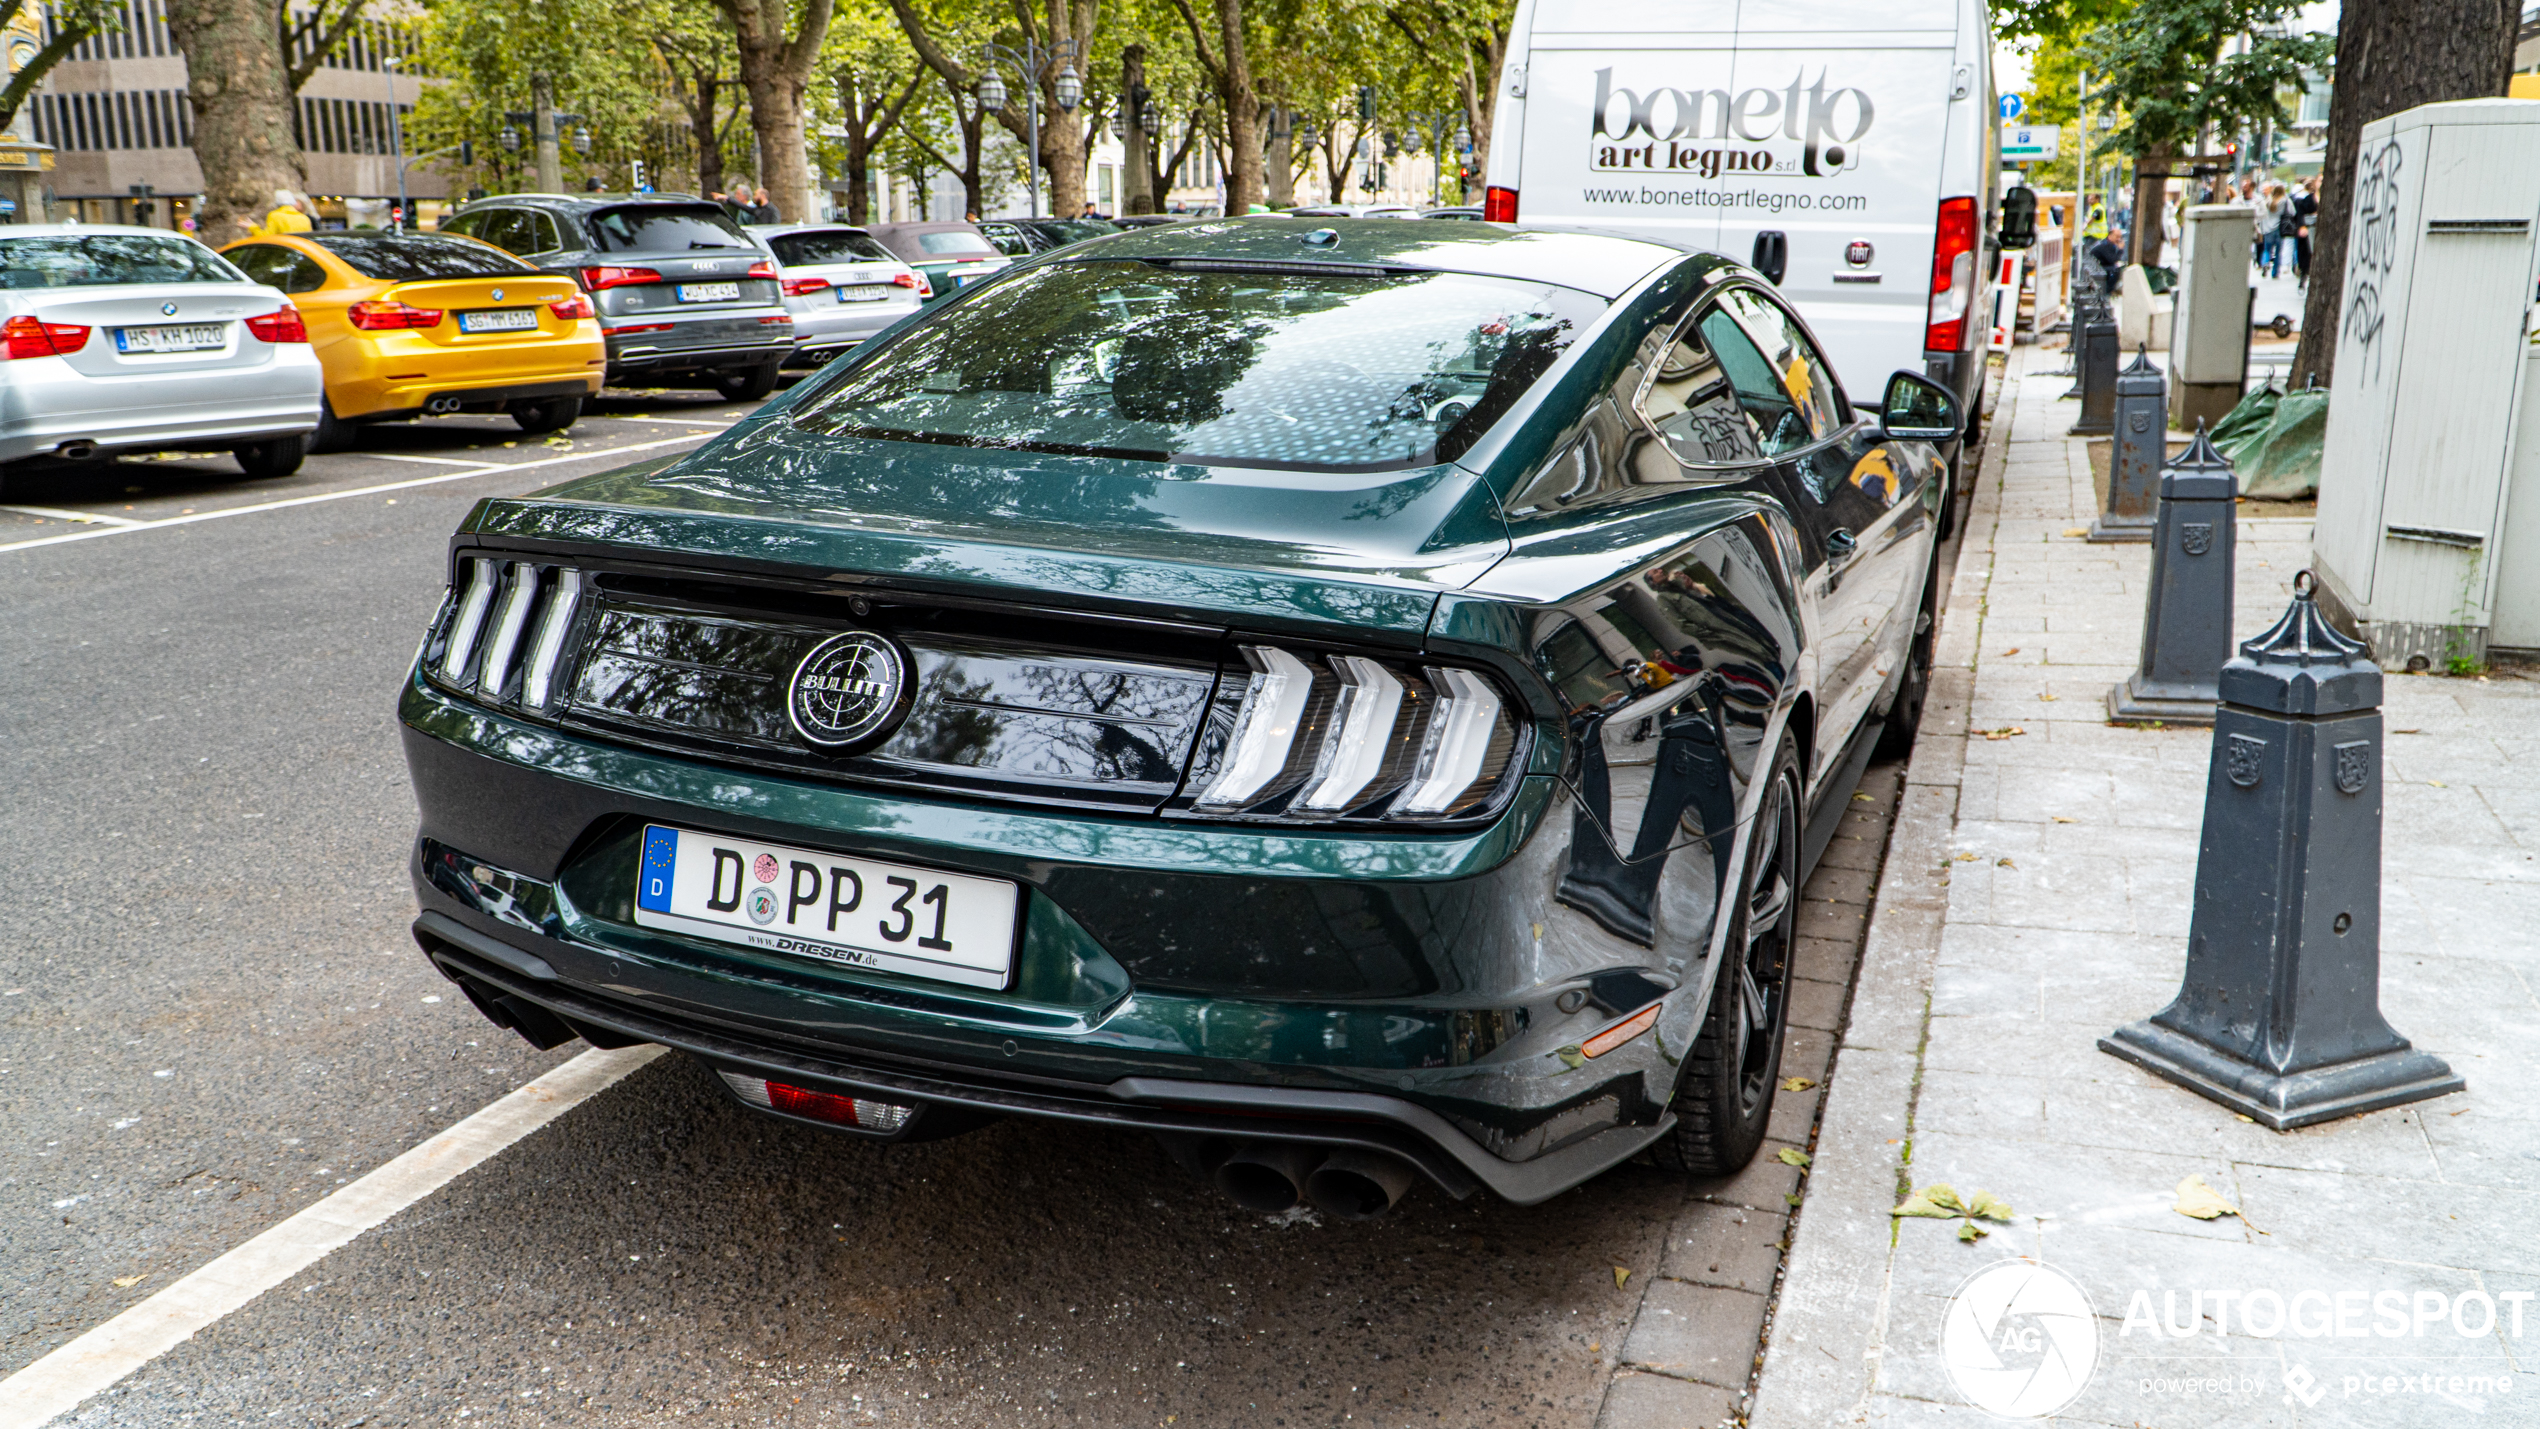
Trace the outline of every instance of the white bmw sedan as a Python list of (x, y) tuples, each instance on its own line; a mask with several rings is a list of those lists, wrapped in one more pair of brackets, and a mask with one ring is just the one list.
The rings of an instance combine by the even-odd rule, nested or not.
[(283, 476), (299, 467), (319, 415), (324, 380), (300, 314), (278, 290), (255, 283), (209, 248), (188, 236), (157, 229), (104, 225), (31, 225), (0, 228), (0, 463), (46, 454), (80, 460), (116, 450), (227, 447), (250, 476)]

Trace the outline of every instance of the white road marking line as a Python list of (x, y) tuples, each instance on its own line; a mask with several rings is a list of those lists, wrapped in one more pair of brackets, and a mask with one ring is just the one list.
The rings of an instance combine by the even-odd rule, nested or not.
[(646, 451), (690, 441), (690, 437), (673, 437), (654, 441), (515, 463), (501, 464), (342, 491), (322, 493), (233, 508), (226, 508), (123, 526), (98, 528), (0, 545), (0, 553), (102, 537), (119, 536), (218, 519), (401, 490), (495, 474)]
[(0, 1382), (0, 1425), (37, 1429), (409, 1207), (660, 1056), (664, 1047), (644, 1046), (607, 1051), (589, 1050), (287, 1219)]
[(602, 420), (671, 424), (721, 429), (737, 424), (738, 419), (701, 418), (697, 419), (666, 418), (651, 416), (601, 416)]
[(414, 455), (379, 453), (363, 453), (368, 459), (424, 464), (481, 467), (492, 467), (504, 465), (503, 463), (483, 460), (446, 458)]
[(101, 523), (118, 526), (135, 526), (147, 523), (132, 518), (62, 509), (21, 505), (5, 505), (0, 509), (44, 518), (66, 520), (83, 523)]

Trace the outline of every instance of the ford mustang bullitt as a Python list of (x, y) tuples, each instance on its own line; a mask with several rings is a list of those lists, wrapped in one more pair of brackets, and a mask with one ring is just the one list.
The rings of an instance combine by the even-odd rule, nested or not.
[(1622, 237), (1501, 227), (1265, 217), (1137, 229), (1023, 262), (864, 344), (694, 452), (475, 507), (449, 547), (448, 592), (400, 695), (405, 750), (423, 816), (413, 855), (421, 948), (486, 1016), (540, 1045), (657, 1043), (689, 1052), (761, 1112), (876, 1138), (946, 1137), (1010, 1115), (1142, 1129), (1244, 1206), (1379, 1215), (1416, 1184), (1536, 1203), (1641, 1153), (1686, 1176), (1733, 1173), (1763, 1141), (1787, 1022), (1798, 888), (1876, 746), (1910, 744), (1930, 665), (1935, 535), (1956, 398), (1913, 372), (1887, 378), (1877, 410), (1856, 408), (1803, 321), (1750, 269), (1730, 259)]

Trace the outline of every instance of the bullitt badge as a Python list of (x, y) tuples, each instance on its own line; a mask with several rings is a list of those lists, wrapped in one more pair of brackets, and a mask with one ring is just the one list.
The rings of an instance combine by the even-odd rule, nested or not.
[(833, 748), (858, 743), (882, 731), (898, 717), (905, 703), (906, 661), (891, 641), (869, 632), (856, 631), (834, 636), (814, 647), (800, 662), (790, 682), (787, 713), (794, 728), (804, 739), (817, 746)]

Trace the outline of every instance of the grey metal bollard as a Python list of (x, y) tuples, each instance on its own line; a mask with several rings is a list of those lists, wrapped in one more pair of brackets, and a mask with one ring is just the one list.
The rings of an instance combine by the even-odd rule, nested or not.
[(2106, 702), (2111, 720), (2198, 724), (2214, 723), (2218, 675), (2229, 657), (2234, 588), (2236, 482), (2228, 462), (2208, 443), (2201, 422), (2189, 447), (2161, 470), (2159, 503), (2154, 525), (2145, 620), (2138, 669), (2110, 690)]
[(2167, 382), (2161, 371), (2148, 361), (2148, 349), (2139, 349), (2137, 360), (2115, 378), (2114, 430), (2108, 486), (2102, 509), (2090, 528), (2087, 539), (2093, 543), (2142, 542), (2151, 539), (2162, 471), (2166, 460)]
[(2168, 1008), (2099, 1040), (2099, 1048), (2280, 1131), (2460, 1090), (2465, 1083), (2437, 1056), (2418, 1050), (2388, 1025), (2378, 1006), (2382, 788), (2381, 674), (2360, 645), (2331, 629), (2312, 601), (2310, 572), (2300, 574), (2290, 610), (2272, 629), (2245, 644), (2220, 677), (2223, 707), (2215, 730), (2184, 981)]
[(2119, 358), (2118, 331), (2113, 305), (2103, 303), (2081, 331), (2081, 414), (2067, 434), (2078, 436), (2108, 435), (2113, 426), (2114, 386)]

